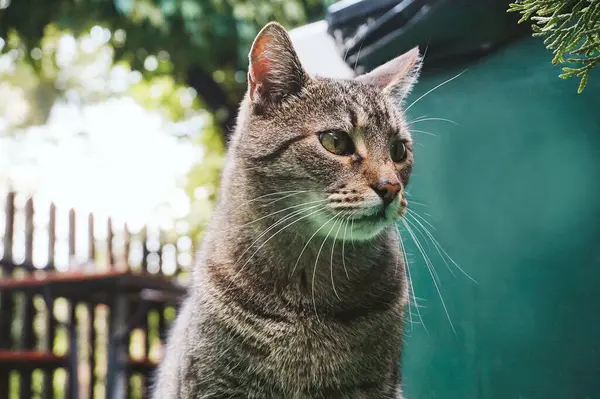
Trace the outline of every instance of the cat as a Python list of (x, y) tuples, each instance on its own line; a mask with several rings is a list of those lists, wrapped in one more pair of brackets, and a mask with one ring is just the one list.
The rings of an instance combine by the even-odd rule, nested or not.
[(339, 80), (309, 76), (303, 69), (286, 30), (276, 22), (268, 23), (257, 36), (249, 54), (248, 90), (240, 108), (237, 125), (229, 146), (218, 204), (203, 241), (189, 291), (171, 331), (153, 389), (154, 399), (247, 398), (395, 398), (401, 398), (400, 362), (405, 308), (408, 301), (407, 281), (396, 221), (404, 215), (407, 205), (405, 193), (413, 163), (412, 141), (402, 110), (403, 101), (416, 82), (422, 65), (418, 47), (353, 80)]

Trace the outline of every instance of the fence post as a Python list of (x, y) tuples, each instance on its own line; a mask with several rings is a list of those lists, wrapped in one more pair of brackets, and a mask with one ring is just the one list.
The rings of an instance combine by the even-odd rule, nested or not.
[[(6, 196), (5, 217), (5, 231), (3, 243), (3, 256), (0, 264), (1, 268), (2, 278), (11, 278), (13, 270), (13, 251), (14, 229), (15, 205), (15, 193), (11, 192)], [(12, 345), (11, 326), (11, 321), (13, 320), (14, 304), (14, 300), (12, 294), (4, 294), (0, 293), (0, 348), (5, 349), (11, 349)], [(9, 374), (6, 369), (4, 372), (0, 372), (0, 397), (9, 397)]]

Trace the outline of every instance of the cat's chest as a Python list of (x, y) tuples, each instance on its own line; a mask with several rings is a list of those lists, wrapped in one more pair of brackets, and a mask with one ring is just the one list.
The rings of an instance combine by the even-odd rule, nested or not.
[(303, 387), (309, 390), (321, 386), (355, 384), (361, 381), (368, 381), (388, 373), (393, 364), (398, 362), (400, 351), (400, 341), (402, 325), (402, 309), (400, 304), (389, 310), (384, 314), (372, 315), (361, 320), (345, 324), (315, 319), (301, 320), (280, 327), (276, 333), (271, 332), (270, 337), (260, 344), (269, 347), (257, 370), (266, 378), (284, 386)]

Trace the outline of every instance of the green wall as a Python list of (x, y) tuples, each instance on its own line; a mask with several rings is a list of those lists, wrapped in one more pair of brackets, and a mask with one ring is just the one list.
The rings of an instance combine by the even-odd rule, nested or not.
[[(551, 65), (551, 53), (537, 40), (525, 38), (471, 64), (466, 73), (422, 99), (408, 111), (411, 118), (422, 116), (449, 118), (461, 126), (439, 121), (418, 122), (411, 127), (436, 134), (436, 137), (416, 132), (415, 169), (410, 191), (414, 200), (427, 205), (409, 205), (437, 228), (432, 233), (451, 256), (479, 283), (475, 284), (459, 272), (452, 275), (433, 247), (424, 246), (439, 274), (440, 287), (457, 334), (452, 331), (426, 266), (408, 234), (404, 235), (425, 328), (417, 324), (407, 330), (403, 377), (407, 399), (513, 399), (600, 399), (600, 73), (593, 73), (585, 93), (576, 95), (578, 81), (558, 79), (559, 68)], [(410, 101), (466, 68), (462, 66), (424, 75)]]

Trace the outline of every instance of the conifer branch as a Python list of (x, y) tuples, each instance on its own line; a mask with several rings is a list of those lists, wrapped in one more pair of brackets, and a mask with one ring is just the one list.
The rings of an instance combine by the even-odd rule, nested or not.
[(520, 12), (522, 16), (519, 23), (530, 20), (532, 24), (533, 36), (540, 37), (545, 37), (544, 42), (547, 48), (553, 51), (554, 56), (552, 60), (552, 64), (575, 64), (572, 66), (563, 66), (563, 73), (558, 76), (564, 79), (575, 77), (580, 78), (578, 93), (583, 91), (588, 81), (590, 72), (594, 67), (600, 63), (600, 0), (518, 0), (509, 6), (509, 12)]

